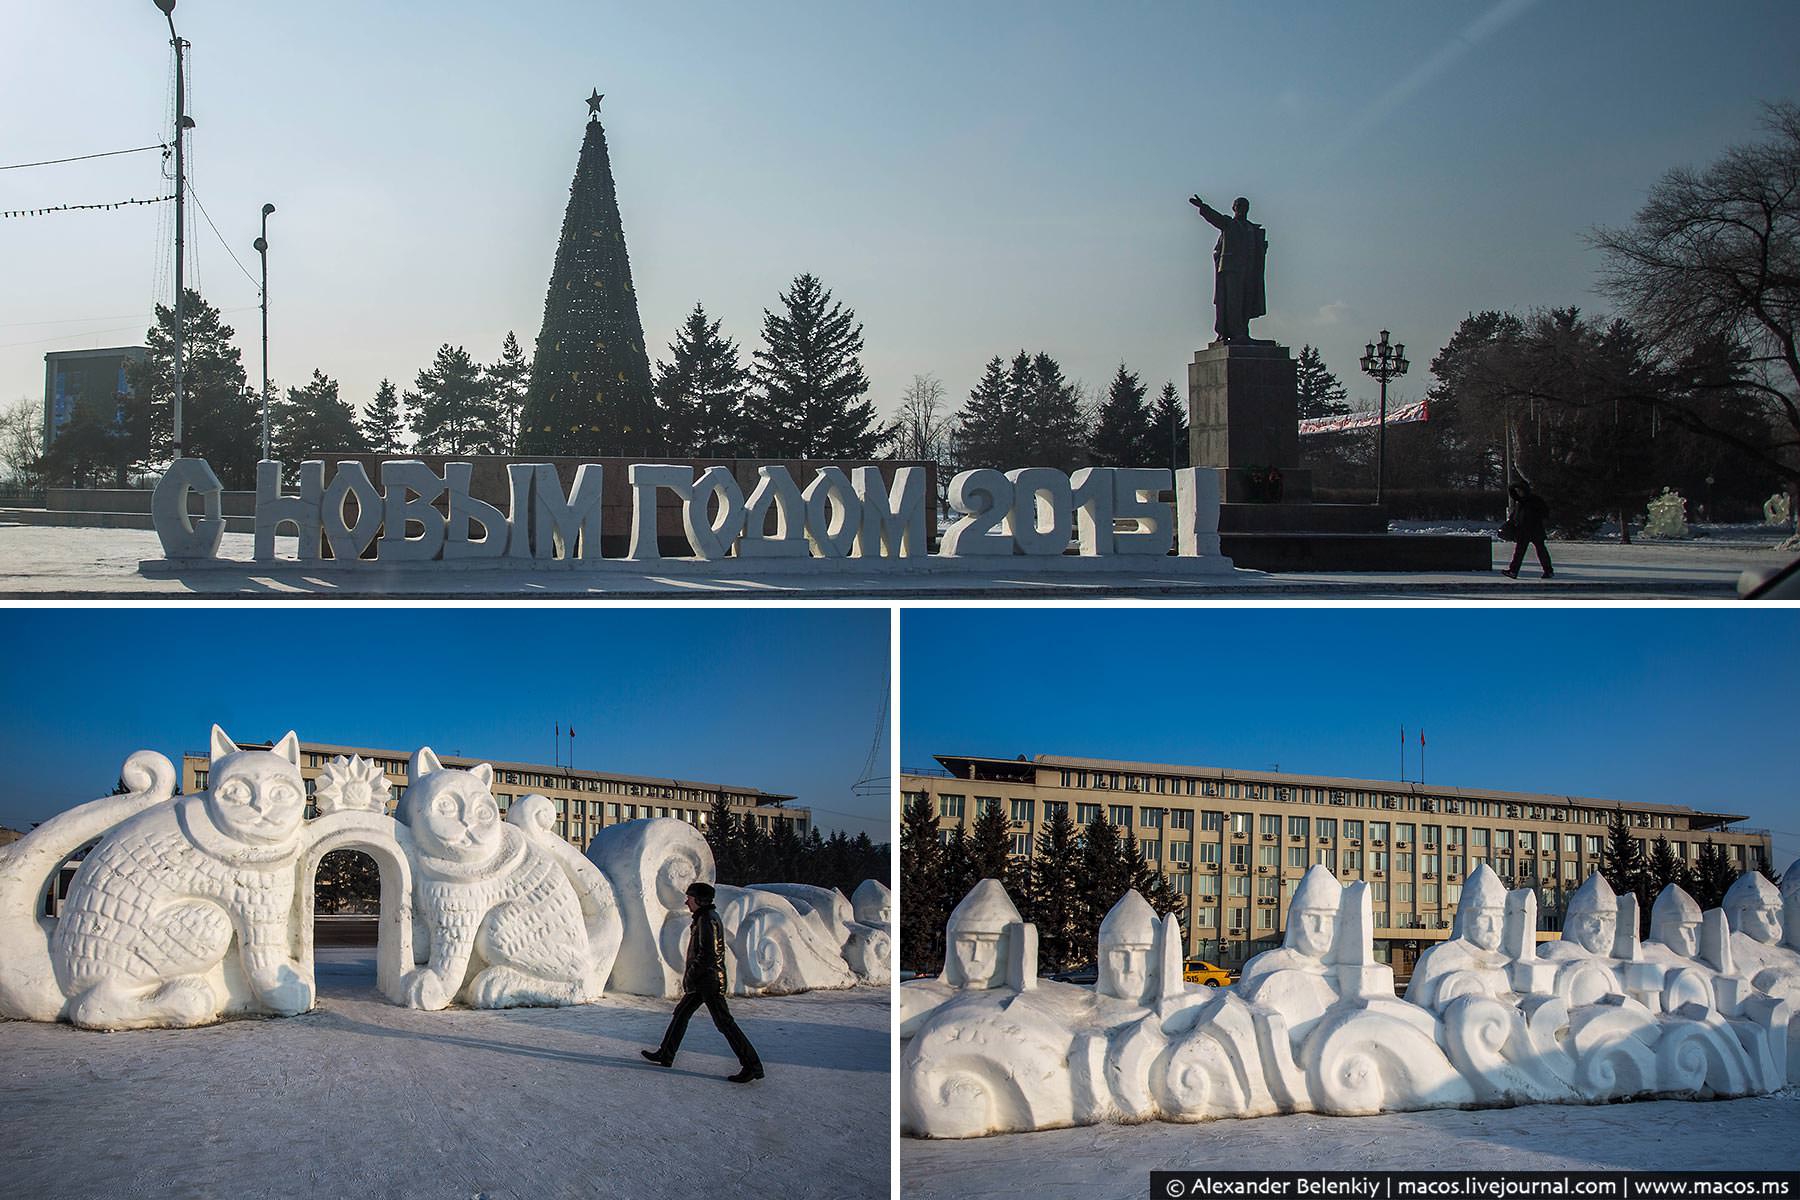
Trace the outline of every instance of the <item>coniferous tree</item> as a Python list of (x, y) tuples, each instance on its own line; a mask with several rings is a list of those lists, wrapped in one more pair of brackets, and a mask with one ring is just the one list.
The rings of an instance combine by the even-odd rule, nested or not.
[(1725, 894), (1735, 879), (1735, 875), (1722, 848), (1708, 837), (1699, 848), (1689, 890), (1696, 903), (1704, 910), (1721, 906)]
[(799, 869), (803, 846), (792, 821), (788, 820), (777, 820), (774, 825), (769, 841), (769, 858), (761, 882), (795, 881)]
[(1622, 810), (1614, 809), (1610, 823), (1600, 872), (1617, 895), (1633, 894), (1639, 899), (1640, 922), (1647, 926), (1650, 897), (1643, 843), (1633, 836)]
[(1030, 904), (1039, 935), (1040, 969), (1051, 972), (1066, 970), (1086, 957), (1077, 940), (1084, 907), (1081, 896), (1082, 851), (1064, 803), (1052, 809), (1045, 824), (1040, 829), (1032, 869)]
[(746, 819), (741, 823), (740, 848), (740, 866), (746, 882), (765, 881), (771, 878), (768, 868), (771, 855), (770, 837), (755, 820)]
[[(191, 288), (184, 291), (183, 334), (183, 455), (206, 459), (226, 488), (253, 488), (256, 462), (260, 454), (260, 395), (247, 390), (240, 352), (233, 342), (235, 331), (221, 322), (220, 313)], [(140, 467), (158, 467), (172, 456), (173, 343), (175, 324), (173, 307), (156, 305), (154, 323), (146, 334), (147, 357), (126, 366), (130, 394), (120, 405), (128, 461)]]
[(1105, 916), (1130, 886), (1119, 832), (1107, 819), (1103, 810), (1085, 828), (1081, 859), (1083, 904), (1074, 938), (1077, 958), (1081, 961), (1092, 961), (1097, 945), (1099, 927)]
[(655, 365), (655, 386), (664, 444), (669, 454), (680, 457), (728, 457), (742, 452), (744, 412), (750, 377), (741, 364), (736, 343), (720, 334), (720, 321), (709, 321), (702, 305), (697, 303), (669, 347), (672, 361)]
[(1652, 845), (1645, 867), (1645, 875), (1653, 897), (1669, 885), (1686, 886), (1686, 870), (1681, 860), (1675, 856), (1666, 836), (1660, 834)]
[(934, 971), (942, 961), (944, 928), (949, 909), (946, 899), (943, 847), (939, 837), (937, 814), (928, 793), (918, 792), (910, 797), (902, 815), (899, 937), (902, 966), (921, 972)]
[(1174, 470), (1189, 466), (1189, 435), (1186, 404), (1173, 381), (1166, 381), (1152, 410), (1156, 431), (1154, 441), (1159, 450), (1148, 460), (1160, 466), (1164, 459), (1160, 448), (1166, 446), (1170, 469)]
[(114, 422), (104, 419), (94, 406), (81, 404), (58, 432), (50, 449), (38, 462), (37, 472), (46, 482), (80, 487), (122, 484), (125, 467), (130, 456), (127, 436)]
[(498, 422), (490, 390), (483, 380), (481, 369), (463, 348), (444, 344), (436, 354), (432, 366), (419, 372), (413, 391), (406, 392), (405, 401), (413, 413), (418, 453), (452, 455), (499, 453)]
[(1089, 425), (1077, 386), (1065, 378), (1059, 363), (1045, 352), (1028, 357), (1022, 352), (1015, 358), (1009, 378), (1009, 400), (1025, 433), (1024, 462), (1033, 466), (1047, 466), (1070, 473), (1088, 462), (1087, 439)]
[(958, 465), (966, 469), (984, 467), (1006, 470), (1021, 461), (1023, 434), (1017, 414), (1009, 409), (1011, 394), (1006, 367), (1002, 359), (996, 355), (985, 366), (983, 375), (957, 416), (954, 435)]
[(848, 459), (870, 458), (883, 438), (872, 401), (864, 398), (870, 386), (861, 364), (862, 328), (852, 312), (836, 301), (815, 276), (802, 273), (780, 297), (782, 314), (764, 310), (763, 347), (754, 353), (756, 382), (746, 406), (745, 437), (761, 458)]
[(719, 882), (740, 886), (750, 881), (744, 874), (741, 859), (742, 831), (737, 817), (730, 809), (724, 795), (721, 791), (714, 795), (704, 836), (714, 857), (716, 876)]
[(390, 380), (384, 378), (379, 385), (375, 396), (360, 419), (359, 425), (370, 450), (380, 454), (397, 454), (406, 450), (409, 438), (407, 418), (395, 386)]
[(993, 801), (983, 808), (974, 823), (968, 845), (972, 879), (995, 878), (1003, 882), (1007, 880), (1010, 855), (1010, 826), (999, 801)]
[(504, 340), (499, 360), (485, 368), (484, 375), (491, 392), (491, 401), (495, 416), (495, 453), (513, 456), (519, 453), (519, 430), (530, 377), (530, 366), (525, 360), (514, 332), (509, 331)]
[(1100, 408), (1098, 424), (1090, 446), (1091, 457), (1096, 466), (1148, 466), (1156, 461), (1156, 431), (1151, 410), (1145, 405), (1146, 389), (1138, 375), (1121, 362)]
[(650, 370), (603, 128), (596, 109), (586, 128), (547, 294), (544, 319), (536, 346), (528, 394), (521, 418), (520, 451), (524, 454), (641, 456), (657, 449), (657, 422)]
[(315, 368), (307, 385), (287, 389), (285, 397), (271, 405), (271, 452), (278, 461), (292, 463), (335, 452), (364, 453), (370, 448), (351, 405), (340, 397), (338, 383)]
[(1318, 349), (1308, 344), (1303, 346), (1296, 362), (1296, 390), (1298, 419), (1306, 419), (1345, 415), (1351, 411), (1351, 407), (1346, 401), (1346, 390), (1334, 374), (1327, 368)]

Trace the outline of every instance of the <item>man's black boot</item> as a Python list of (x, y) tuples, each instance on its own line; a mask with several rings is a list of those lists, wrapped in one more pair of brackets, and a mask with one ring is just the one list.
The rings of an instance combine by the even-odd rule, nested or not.
[(738, 1073), (728, 1077), (729, 1082), (740, 1083), (746, 1083), (764, 1078), (764, 1070), (760, 1064), (751, 1066), (743, 1066)]
[(660, 1049), (655, 1051), (649, 1050), (640, 1050), (642, 1057), (659, 1066), (667, 1068), (672, 1066), (672, 1056), (665, 1056)]

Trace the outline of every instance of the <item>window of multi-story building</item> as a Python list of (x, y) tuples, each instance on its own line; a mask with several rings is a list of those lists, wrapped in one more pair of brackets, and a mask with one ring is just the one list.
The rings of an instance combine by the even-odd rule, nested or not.
[(1169, 846), (1169, 858), (1172, 863), (1186, 864), (1191, 862), (1192, 847), (1190, 842), (1182, 841), (1170, 841)]
[(1233, 781), (1228, 786), (1229, 790), (1229, 794), (1228, 798), (1241, 798), (1241, 789), (1239, 783)]
[(1068, 801), (1045, 800), (1044, 813), (1046, 821), (1055, 819), (1059, 816), (1066, 818), (1068, 813)]
[(1187, 810), (1175, 810), (1170, 813), (1170, 828), (1177, 830), (1191, 830), (1193, 814)]
[(1441, 842), (1441, 828), (1437, 825), (1423, 825), (1421, 829), (1421, 844), (1423, 848), (1429, 849), (1436, 848)]
[(1292, 838), (1299, 838), (1303, 839), (1309, 836), (1309, 818), (1302, 816), (1293, 816), (1288, 818), (1288, 836)]
[(1143, 840), (1141, 847), (1146, 862), (1153, 864), (1160, 863), (1161, 859), (1162, 844), (1159, 839)]
[(1456, 875), (1462, 875), (1465, 871), (1465, 857), (1461, 855), (1449, 855), (1447, 859), (1447, 869), (1449, 874)]
[(1421, 868), (1424, 873), (1434, 875), (1438, 873), (1440, 868), (1440, 855), (1433, 853), (1421, 854)]
[(1480, 850), (1485, 850), (1489, 844), (1489, 831), (1484, 828), (1474, 828), (1471, 832), (1471, 847)]
[(965, 797), (961, 795), (941, 794), (939, 798), (940, 817), (962, 817), (964, 813), (964, 803)]
[(1195, 922), (1199, 927), (1212, 929), (1217, 927), (1219, 910), (1216, 906), (1208, 905), (1195, 908)]
[(952, 831), (947, 829), (939, 829), (938, 832), (940, 843), (947, 846), (950, 843)]
[(1111, 805), (1109, 809), (1108, 819), (1111, 824), (1122, 829), (1132, 824), (1133, 808), (1129, 805)]
[(1463, 885), (1459, 883), (1447, 883), (1444, 889), (1445, 902), (1447, 906), (1454, 906), (1459, 904)]
[(1335, 839), (1337, 823), (1335, 819), (1321, 818), (1315, 822), (1315, 830), (1316, 836), (1322, 839)]
[[(619, 819), (620, 805), (616, 802), (608, 802), (606, 805), (606, 818), (608, 822), (617, 822)], [(917, 793), (921, 795), (924, 793)]]
[(1371, 869), (1377, 871), (1386, 871), (1388, 867), (1389, 856), (1387, 851), (1381, 850), (1370, 851), (1369, 864)]
[(1388, 822), (1369, 822), (1369, 836), (1371, 840), (1385, 843), (1388, 837), (1389, 827)]
[(1219, 893), (1219, 878), (1215, 875), (1203, 875), (1197, 877), (1196, 894), (1202, 897), (1217, 897)]
[[(1563, 837), (1563, 849), (1566, 854), (1574, 855), (1578, 851), (1578, 835), (1572, 834), (1565, 834)], [(1592, 839), (1596, 841), (1599, 839)]]
[(1011, 854), (1018, 856), (1028, 856), (1031, 849), (1031, 839), (1028, 833), (1019, 832), (1011, 834)]
[(1395, 845), (1404, 844), (1411, 845), (1414, 841), (1414, 825), (1410, 823), (1397, 823), (1395, 827)]
[[(1535, 834), (1530, 831), (1520, 831), (1518, 838), (1518, 849), (1523, 854), (1533, 853), (1535, 849)], [(1553, 841), (1553, 835), (1549, 835), (1549, 840)]]
[(1260, 834), (1270, 837), (1279, 836), (1281, 827), (1281, 819), (1279, 815), (1271, 814), (1262, 814), (1259, 818), (1258, 824)]
[(1235, 836), (1248, 836), (1251, 830), (1251, 814), (1244, 812), (1233, 812), (1231, 818), (1231, 833)]
[(1395, 870), (1404, 873), (1410, 873), (1414, 868), (1414, 854), (1409, 851), (1396, 851), (1394, 857)]
[(1250, 893), (1250, 878), (1246, 876), (1233, 876), (1229, 878), (1228, 894), (1233, 897), (1248, 897)]
[(1494, 848), (1497, 852), (1510, 854), (1512, 847), (1512, 830), (1495, 830), (1494, 835)]
[(1359, 820), (1345, 820), (1344, 825), (1344, 836), (1349, 839), (1360, 840), (1363, 835), (1363, 822)]
[(1369, 883), (1370, 894), (1372, 902), (1378, 906), (1385, 906), (1388, 899), (1388, 882), (1379, 880)]
[(1247, 929), (1246, 915), (1248, 910), (1243, 907), (1231, 907), (1229, 911), (1229, 930), (1241, 933)]
[(1197, 845), (1198, 857), (1197, 861), (1203, 864), (1211, 864), (1216, 865), (1220, 862), (1219, 844), (1214, 842), (1202, 842)]
[(1495, 859), (1495, 870), (1503, 880), (1513, 877), (1513, 863), (1511, 858), (1503, 856)]
[(1013, 799), (1010, 804), (1011, 820), (1028, 823), (1032, 820), (1033, 810), (1033, 801), (1029, 799)]
[(1139, 807), (1140, 825), (1153, 828), (1161, 828), (1163, 823), (1163, 808)]
[(1430, 907), (1436, 907), (1439, 902), (1439, 885), (1434, 882), (1425, 882), (1420, 885), (1421, 891), (1421, 903)]
[(1316, 851), (1316, 863), (1325, 866), (1328, 870), (1337, 871), (1336, 856), (1336, 850), (1329, 848), (1321, 848)]
[(1586, 845), (1586, 852), (1589, 857), (1598, 857), (1601, 853), (1601, 838), (1596, 835), (1587, 835), (1585, 839)]
[(1569, 883), (1575, 882), (1578, 877), (1578, 865), (1573, 859), (1565, 859), (1562, 864), (1563, 868), (1562, 874), (1565, 881)]
[(1257, 854), (1257, 861), (1259, 866), (1273, 868), (1279, 865), (1279, 858), (1280, 848), (1275, 846), (1259, 846)]
[(1410, 882), (1401, 881), (1396, 883), (1394, 891), (1396, 903), (1406, 905), (1412, 905), (1414, 897), (1414, 885)]
[(1101, 805), (1090, 803), (1078, 803), (1076, 820), (1079, 825), (1085, 827), (1097, 819), (1101, 809)]
[(1230, 848), (1230, 857), (1229, 861), (1231, 865), (1241, 867), (1248, 865), (1248, 845), (1233, 843)]
[(1446, 847), (1460, 847), (1466, 845), (1466, 828), (1457, 826), (1448, 826), (1446, 830)]
[(1172, 890), (1184, 896), (1191, 894), (1192, 877), (1184, 873), (1173, 876), (1171, 880)]
[(1217, 811), (1201, 811), (1200, 816), (1201, 823), (1200, 827), (1203, 832), (1218, 832), (1222, 829), (1224, 813)]
[(1282, 881), (1275, 877), (1262, 877), (1257, 880), (1257, 893), (1260, 898), (1277, 899), (1280, 895)]
[(976, 796), (974, 812), (978, 816), (983, 815), (991, 809), (998, 811), (1001, 807), (1001, 798), (996, 796)]
[(1291, 868), (1303, 868), (1307, 865), (1308, 851), (1304, 846), (1294, 846), (1287, 849), (1287, 865)]
[(1343, 868), (1346, 873), (1353, 872), (1359, 872), (1362, 868), (1363, 854), (1361, 850), (1352, 848), (1343, 851)]
[(1274, 927), (1276, 912), (1273, 908), (1263, 908), (1258, 911), (1257, 918), (1257, 929), (1264, 931), (1272, 931)]

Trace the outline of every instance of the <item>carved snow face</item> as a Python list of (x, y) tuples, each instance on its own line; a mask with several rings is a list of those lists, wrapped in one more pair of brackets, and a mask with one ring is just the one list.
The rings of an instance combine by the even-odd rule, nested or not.
[(1567, 933), (1573, 935), (1572, 940), (1590, 953), (1599, 956), (1611, 956), (1614, 944), (1617, 920), (1616, 914), (1600, 912), (1586, 912), (1571, 916)]
[(1107, 964), (1110, 969), (1110, 984), (1118, 998), (1143, 1003), (1149, 999), (1151, 983), (1150, 972), (1150, 946), (1142, 944), (1122, 943), (1107, 948)]
[(305, 808), (305, 790), (298, 766), (298, 743), (292, 731), (270, 751), (240, 749), (215, 725), (205, 808), (214, 825), (233, 839), (246, 844), (269, 845), (290, 841), (302, 824)]
[(1330, 950), (1334, 939), (1337, 915), (1332, 909), (1310, 908), (1291, 915), (1290, 919), (1294, 921), (1296, 933), (1292, 947), (1310, 958), (1322, 959)]
[(996, 986), (999, 971), (998, 952), (999, 935), (967, 931), (956, 933), (952, 939), (951, 950), (964, 982), (962, 986), (968, 989), (983, 989)]
[(1766, 944), (1773, 945), (1781, 941), (1783, 930), (1781, 907), (1773, 904), (1762, 904), (1754, 906), (1747, 906), (1742, 910), (1741, 931), (1753, 939)]
[(1481, 950), (1489, 952), (1497, 951), (1501, 944), (1504, 919), (1504, 909), (1499, 907), (1482, 907), (1468, 911), (1466, 926), (1468, 940)]
[(490, 858), (501, 849), (503, 834), (497, 804), (491, 792), (492, 768), (482, 763), (468, 771), (443, 769), (429, 750), (421, 750), (406, 799), (408, 823), (423, 850), (431, 856), (463, 864), (477, 864)]
[(1667, 931), (1669, 938), (1668, 945), (1679, 957), (1694, 958), (1698, 951), (1698, 933), (1701, 924), (1697, 921), (1683, 921), (1675, 924)]

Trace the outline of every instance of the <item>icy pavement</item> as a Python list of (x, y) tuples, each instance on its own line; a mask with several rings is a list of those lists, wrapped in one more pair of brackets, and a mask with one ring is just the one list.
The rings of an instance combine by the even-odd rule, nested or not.
[(1446, 1110), (1349, 1118), (1303, 1115), (1185, 1124), (1107, 1125), (961, 1141), (901, 1140), (902, 1195), (909, 1200), (960, 1200), (1021, 1195), (1036, 1199), (1139, 1200), (1147, 1193), (1150, 1170), (1458, 1170), (1793, 1170), (1800, 1154), (1800, 1091), (1791, 1088), (1773, 1096), (1718, 1102), (1659, 1101), (1588, 1106), (1535, 1105), (1508, 1109)]
[(661, 1070), (637, 1056), (661, 1038), (672, 1004), (628, 996), (576, 1008), (424, 1013), (390, 1006), (375, 994), (369, 950), (321, 949), (319, 1008), (297, 1019), (234, 1021), (198, 1030), (101, 1033), (23, 1022), (0, 1022), (0, 1122), (7, 1152), (0, 1193), (25, 1198), (124, 1196), (453, 1198), (682, 1197), (705, 1196), (886, 1197), (889, 1187), (889, 996), (884, 988), (732, 1001), (732, 1009), (766, 1063), (767, 1079), (745, 1086), (723, 1080), (737, 1064), (703, 1012), (695, 1019), (674, 1069)]
[[(488, 569), (461, 573), (439, 567), (335, 570), (289, 563), (274, 567), (249, 561), (253, 539), (247, 534), (225, 534), (220, 553), (243, 564), (159, 579), (139, 574), (139, 563), (162, 555), (155, 534), (147, 531), (0, 524), (0, 596), (41, 600), (66, 597), (261, 599), (350, 598), (662, 598), (729, 599), (996, 598), (1024, 600), (1127, 596), (1147, 598), (1266, 598), (1527, 599), (1733, 598), (1742, 571), (1777, 569), (1791, 557), (1754, 538), (1625, 544), (1614, 541), (1551, 542), (1556, 578), (1538, 580), (1534, 554), (1518, 581), (1493, 573), (1346, 573), (1268, 574), (1242, 570), (1222, 577), (1182, 578), (1148, 564), (1105, 573), (1034, 576), (999, 563), (990, 577), (860, 570), (847, 563), (842, 571), (783, 574), (777, 564), (728, 560), (709, 573), (667, 568), (640, 571), (616, 563), (596, 572)], [(1495, 542), (1495, 567), (1506, 566), (1512, 547)]]

